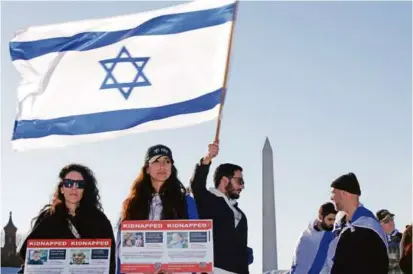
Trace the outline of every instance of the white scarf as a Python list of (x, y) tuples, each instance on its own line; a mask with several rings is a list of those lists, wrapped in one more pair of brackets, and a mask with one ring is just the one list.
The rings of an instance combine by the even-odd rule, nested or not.
[(150, 207), (149, 220), (161, 220), (162, 213), (163, 209), (162, 201), (159, 194), (157, 193), (153, 195), (153, 196)]
[(237, 210), (234, 206), (237, 203), (236, 200), (230, 199), (224, 194), (222, 192), (215, 188), (210, 188), (209, 190), (210, 192), (218, 197), (222, 197), (233, 212), (234, 214), (235, 228), (238, 225), (240, 220), (241, 220), (242, 216), (241, 212)]

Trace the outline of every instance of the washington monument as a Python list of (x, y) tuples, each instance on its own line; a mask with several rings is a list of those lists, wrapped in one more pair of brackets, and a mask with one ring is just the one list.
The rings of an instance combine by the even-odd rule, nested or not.
[(262, 207), (263, 217), (262, 215), (263, 243), (262, 255), (263, 261), (263, 273), (269, 271), (278, 270), (277, 244), (276, 231), (275, 199), (274, 188), (273, 152), (268, 138), (267, 136), (262, 152), (262, 176), (263, 180), (262, 191)]

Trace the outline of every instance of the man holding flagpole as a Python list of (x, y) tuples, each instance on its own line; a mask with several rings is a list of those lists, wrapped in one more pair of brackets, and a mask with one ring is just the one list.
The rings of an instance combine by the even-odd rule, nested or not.
[(248, 265), (251, 261), (252, 254), (252, 250), (247, 247), (248, 237), (248, 226), (246, 216), (238, 206), (237, 200), (244, 188), (243, 171), (242, 167), (229, 163), (221, 164), (216, 168), (213, 179), (215, 187), (207, 190), (206, 185), (210, 166), (213, 158), (217, 156), (219, 149), (218, 142), (210, 143), (206, 156), (202, 158), (195, 168), (194, 174), (191, 180), (191, 188), (197, 204), (199, 215), (201, 219), (213, 219), (214, 249), (214, 274), (249, 274)]

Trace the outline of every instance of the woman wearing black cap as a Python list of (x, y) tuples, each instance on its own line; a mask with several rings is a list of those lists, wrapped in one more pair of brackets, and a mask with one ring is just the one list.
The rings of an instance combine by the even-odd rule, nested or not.
[[(167, 147), (163, 145), (156, 145), (149, 148), (146, 154), (145, 163), (132, 185), (128, 197), (124, 200), (120, 221), (131, 220), (162, 220), (185, 219), (198, 219), (198, 215), (196, 205), (194, 199), (190, 196), (178, 177), (171, 150)], [(117, 273), (120, 273), (120, 262), (118, 257), (118, 269)], [(118, 231), (118, 244), (120, 239), (120, 231)]]

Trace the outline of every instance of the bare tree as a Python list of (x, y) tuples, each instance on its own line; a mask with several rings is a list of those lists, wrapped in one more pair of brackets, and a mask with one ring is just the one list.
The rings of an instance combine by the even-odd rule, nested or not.
[[(16, 247), (19, 249), (25, 239), (25, 235), (17, 233), (16, 236)], [(1, 247), (4, 247), (5, 239), (5, 234), (3, 230), (2, 230), (0, 234), (1, 234)]]
[(17, 250), (20, 250), (20, 248), (24, 241), (26, 237), (25, 235), (20, 234), (16, 234), (16, 244)]

